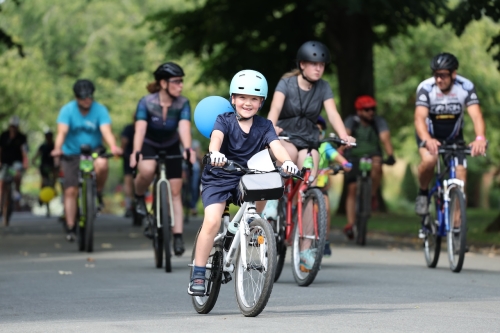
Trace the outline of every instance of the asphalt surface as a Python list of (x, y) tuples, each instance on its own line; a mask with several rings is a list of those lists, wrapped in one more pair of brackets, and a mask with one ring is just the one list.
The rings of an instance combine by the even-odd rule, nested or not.
[(186, 227), (185, 236), (188, 249), (182, 258), (173, 257), (173, 273), (167, 273), (154, 267), (151, 243), (143, 237), (141, 229), (132, 227), (130, 221), (123, 218), (108, 216), (99, 217), (96, 227), (95, 253), (78, 253), (75, 243), (68, 243), (64, 240), (61, 225), (55, 220), (18, 212), (9, 228), (0, 228), (0, 332), (193, 332), (218, 332), (228, 330), (242, 332), (312, 332), (367, 332), (500, 332), (500, 255), (467, 254), (463, 271), (457, 275), (449, 270), (446, 256), (442, 255), (437, 269), (426, 268), (422, 251), (417, 251), (413, 247), (379, 241), (362, 249), (347, 243), (335, 234), (331, 236), (334, 243), (332, 257), (324, 259), (321, 272), (310, 287), (298, 287), (295, 283), (288, 260), (280, 279), (275, 285), (267, 307), (257, 318), (246, 318), (239, 313), (234, 294), (234, 282), (223, 285), (217, 304), (209, 315), (199, 315), (194, 310), (187, 292), (189, 270), (188, 263), (195, 232), (200, 224), (200, 220), (190, 222)]

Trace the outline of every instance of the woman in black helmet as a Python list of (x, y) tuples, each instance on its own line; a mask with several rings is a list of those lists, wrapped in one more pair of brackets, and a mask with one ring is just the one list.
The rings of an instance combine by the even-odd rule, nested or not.
[[(277, 86), (274, 94), (268, 117), (275, 125), (277, 134), (284, 130), (289, 134), (302, 137), (281, 142), (290, 155), (293, 162), (297, 164), (300, 169), (306, 156), (309, 141), (316, 141), (320, 135), (316, 123), (322, 109), (324, 107), (330, 122), (340, 138), (350, 142), (355, 142), (354, 138), (348, 136), (342, 120), (337, 110), (330, 84), (322, 79), (325, 67), (331, 60), (330, 53), (325, 45), (316, 41), (310, 41), (303, 44), (297, 52), (297, 68), (286, 74), (282, 77)], [(312, 175), (316, 174), (319, 158), (316, 146), (312, 153), (315, 166)]]
[[(130, 157), (130, 165), (133, 169), (137, 162), (135, 152), (139, 152), (144, 156), (154, 156), (161, 150), (166, 151), (168, 155), (181, 155), (180, 147), (181, 143), (184, 148), (184, 157), (187, 158), (186, 150), (191, 150), (191, 110), (188, 99), (181, 95), (183, 87), (183, 80), (184, 72), (180, 66), (172, 62), (168, 62), (159, 66), (154, 73), (155, 81), (146, 86), (150, 94), (145, 96), (139, 101), (136, 113), (135, 132), (133, 146), (133, 152)], [(184, 251), (184, 247), (182, 239), (183, 225), (183, 211), (181, 198), (182, 178), (182, 160), (172, 160), (166, 165), (168, 178), (171, 186), (174, 214), (174, 253), (181, 256)], [(138, 214), (146, 215), (146, 209), (144, 195), (155, 174), (156, 160), (140, 160), (138, 167), (139, 172), (135, 180), (136, 209)], [(191, 162), (194, 163), (195, 154), (190, 154)]]

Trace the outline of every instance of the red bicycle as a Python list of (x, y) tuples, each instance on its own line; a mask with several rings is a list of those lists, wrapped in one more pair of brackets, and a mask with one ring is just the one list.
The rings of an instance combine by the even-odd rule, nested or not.
[[(275, 232), (277, 248), (277, 265), (274, 282), (278, 280), (283, 268), (287, 250), (287, 246), (292, 246), (292, 271), (298, 286), (308, 286), (313, 282), (320, 268), (326, 237), (327, 215), (325, 202), (321, 190), (313, 185), (315, 177), (311, 176), (311, 171), (314, 166), (311, 151), (324, 142), (334, 143), (339, 146), (348, 144), (335, 136), (315, 142), (308, 142), (309, 147), (302, 171), (304, 180), (287, 179), (285, 185), (285, 193), (278, 203), (278, 212), (276, 220), (269, 219)], [(332, 167), (333, 173), (338, 173), (342, 167)], [(280, 136), (280, 139), (288, 140), (292, 136)]]

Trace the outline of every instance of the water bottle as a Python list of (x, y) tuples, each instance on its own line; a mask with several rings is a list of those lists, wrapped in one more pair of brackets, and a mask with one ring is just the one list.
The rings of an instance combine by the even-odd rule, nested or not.
[(238, 230), (239, 224), (239, 223), (234, 221), (230, 223), (227, 229), (223, 245), (223, 247), (225, 251), (229, 251), (230, 248), (235, 235)]
[(303, 166), (304, 168), (308, 169), (312, 169), (314, 165), (312, 156), (310, 155), (308, 155), (304, 161)]

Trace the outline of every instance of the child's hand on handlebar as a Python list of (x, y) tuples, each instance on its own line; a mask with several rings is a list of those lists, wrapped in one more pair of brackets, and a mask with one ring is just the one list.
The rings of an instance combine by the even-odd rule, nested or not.
[(218, 166), (220, 167), (225, 165), (227, 161), (227, 159), (224, 154), (223, 154), (218, 151), (214, 151), (210, 152), (210, 161), (212, 166)]
[(288, 160), (282, 164), (282, 170), (290, 174), (294, 174), (294, 175), (298, 173), (298, 168), (292, 161)]

